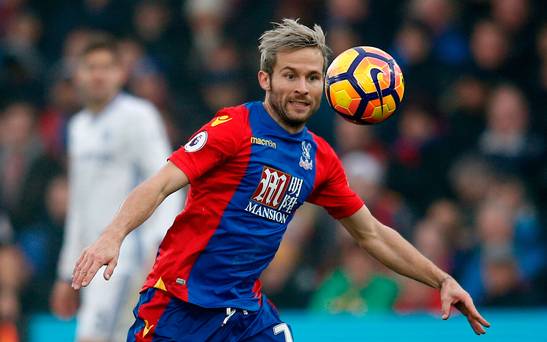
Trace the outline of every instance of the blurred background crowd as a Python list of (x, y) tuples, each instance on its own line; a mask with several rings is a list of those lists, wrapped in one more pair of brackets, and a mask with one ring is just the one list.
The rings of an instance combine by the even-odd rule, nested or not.
[[(6, 322), (17, 323), (21, 329), (32, 314), (49, 311), (48, 301), (62, 239), (67, 200), (66, 163), (66, 126), (72, 115), (82, 107), (71, 78), (75, 58), (96, 31), (107, 31), (119, 39), (121, 58), (127, 79), (126, 91), (152, 101), (163, 114), (173, 148), (179, 146), (220, 108), (263, 97), (256, 80), (258, 65), (257, 38), (272, 22), (284, 17), (300, 18), (304, 24), (319, 23), (324, 28), (334, 56), (352, 46), (371, 45), (384, 49), (396, 58), (405, 75), (406, 91), (403, 103), (392, 119), (377, 126), (358, 126), (341, 120), (324, 103), (308, 126), (333, 144), (343, 162), (353, 189), (361, 195), (374, 215), (409, 239), (420, 251), (458, 279), (480, 307), (526, 307), (547, 305), (546, 213), (547, 207), (547, 163), (545, 142), (547, 125), (547, 3), (540, 0), (406, 0), (290, 0), (268, 1), (238, 0), (0, 0), (0, 321), (6, 334)], [(389, 272), (362, 252), (337, 223), (316, 207), (306, 205), (296, 213), (276, 258), (262, 278), (265, 291), (279, 307), (338, 313), (439, 311), (439, 292)]]

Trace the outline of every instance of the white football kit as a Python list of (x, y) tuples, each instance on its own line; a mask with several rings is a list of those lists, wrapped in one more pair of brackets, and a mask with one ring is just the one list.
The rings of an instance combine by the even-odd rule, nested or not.
[[(59, 264), (59, 278), (70, 281), (75, 263), (83, 249), (95, 241), (110, 222), (131, 190), (166, 164), (166, 160), (172, 151), (159, 113), (149, 102), (120, 92), (100, 113), (93, 113), (85, 109), (76, 114), (69, 123), (68, 151), (69, 159), (69, 205), (65, 230), (65, 237)], [(91, 284), (81, 290), (81, 303), (78, 315), (77, 337), (111, 341), (114, 337), (117, 321), (131, 291), (129, 287), (149, 269), (143, 269), (152, 265), (145, 263), (156, 251), (166, 231), (182, 208), (183, 195), (179, 191), (169, 197), (139, 229), (128, 236), (122, 245), (118, 263), (113, 275), (109, 281), (103, 279), (104, 266), (97, 274)]]

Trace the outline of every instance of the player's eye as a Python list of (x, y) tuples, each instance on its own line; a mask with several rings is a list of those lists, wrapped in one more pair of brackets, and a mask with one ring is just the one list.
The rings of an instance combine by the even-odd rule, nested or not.
[(311, 75), (308, 77), (309, 81), (316, 81), (320, 80), (320, 75), (316, 74), (312, 74), (314, 75)]
[(289, 80), (293, 80), (295, 77), (296, 76), (292, 73), (287, 73), (286, 75), (285, 73), (285, 78)]

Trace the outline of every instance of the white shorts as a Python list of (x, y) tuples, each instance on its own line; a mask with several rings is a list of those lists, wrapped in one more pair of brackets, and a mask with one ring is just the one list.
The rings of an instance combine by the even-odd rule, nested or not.
[(138, 300), (139, 290), (143, 283), (150, 265), (143, 262), (143, 256), (136, 253), (139, 249), (134, 239), (130, 237), (124, 241), (120, 254), (117, 267), (109, 281), (105, 281), (104, 276), (105, 265), (99, 270), (92, 281), (88, 286), (81, 289), (81, 300), (77, 318), (77, 328), (76, 335), (79, 341), (85, 339), (104, 341), (116, 341), (125, 340), (128, 329), (134, 319), (131, 310)]

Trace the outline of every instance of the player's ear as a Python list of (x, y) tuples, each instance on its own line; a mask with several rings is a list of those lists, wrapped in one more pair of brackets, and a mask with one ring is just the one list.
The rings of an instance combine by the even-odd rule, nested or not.
[(269, 91), (271, 90), (270, 74), (262, 70), (261, 69), (258, 73), (258, 79), (260, 87), (265, 91)]

